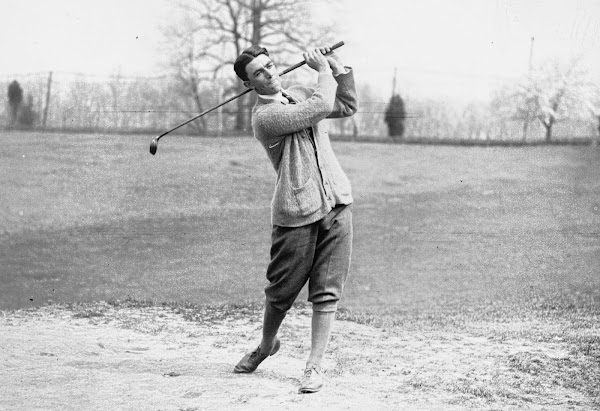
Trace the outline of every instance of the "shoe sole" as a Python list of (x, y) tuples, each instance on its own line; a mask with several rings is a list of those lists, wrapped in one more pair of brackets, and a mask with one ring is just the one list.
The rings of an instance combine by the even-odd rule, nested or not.
[(322, 388), (322, 385), (321, 387), (315, 388), (300, 388), (299, 391), (300, 394), (307, 394), (319, 392)]

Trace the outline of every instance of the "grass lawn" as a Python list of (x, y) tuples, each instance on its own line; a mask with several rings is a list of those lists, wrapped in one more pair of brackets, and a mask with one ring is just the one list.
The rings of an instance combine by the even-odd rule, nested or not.
[[(131, 136), (22, 133), (2, 133), (0, 159), (0, 186), (2, 190), (0, 221), (0, 309), (34, 306), (50, 301), (65, 302), (131, 298), (198, 303), (212, 303), (261, 300), (270, 241), (269, 206), (275, 175), (260, 145), (250, 137), (233, 139), (169, 137), (162, 142), (156, 157), (148, 153), (149, 138)], [(352, 269), (343, 306), (381, 312), (426, 312), (496, 307), (518, 311), (525, 305), (555, 304), (597, 307), (600, 302), (600, 149), (589, 147), (494, 148), (337, 143), (333, 145), (354, 186), (355, 244)]]

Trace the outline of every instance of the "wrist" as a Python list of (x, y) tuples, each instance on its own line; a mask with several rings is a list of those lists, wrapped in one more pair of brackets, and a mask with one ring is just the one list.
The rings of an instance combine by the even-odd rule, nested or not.
[(333, 74), (334, 75), (345, 74), (347, 71), (346, 67), (340, 64), (336, 64), (331, 67)]

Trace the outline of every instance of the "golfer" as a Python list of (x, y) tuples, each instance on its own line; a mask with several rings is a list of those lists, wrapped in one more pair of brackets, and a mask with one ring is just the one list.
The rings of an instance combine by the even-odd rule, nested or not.
[(353, 200), (349, 181), (336, 158), (322, 119), (352, 116), (357, 110), (357, 99), (352, 70), (342, 64), (339, 58), (327, 47), (317, 48), (303, 53), (307, 65), (319, 74), (315, 88), (295, 86), (283, 91), (276, 67), (265, 48), (253, 46), (242, 52), (234, 64), (234, 70), (245, 86), (256, 91), (258, 95), (252, 114), (252, 126), (255, 138), (262, 144), (277, 174), (276, 184), (271, 205), (272, 234), (271, 257), (266, 274), (269, 284), (265, 289), (266, 299), (261, 342), (258, 348), (243, 357), (233, 370), (237, 373), (252, 373), (267, 356), (273, 355), (281, 348), (277, 333), (285, 316), (303, 287), (308, 282), (308, 299), (313, 305), (311, 350), (299, 391), (303, 393), (317, 392), (323, 387), (322, 360), (328, 344), (337, 308), (349, 271), (352, 243), (352, 215), (350, 206)]

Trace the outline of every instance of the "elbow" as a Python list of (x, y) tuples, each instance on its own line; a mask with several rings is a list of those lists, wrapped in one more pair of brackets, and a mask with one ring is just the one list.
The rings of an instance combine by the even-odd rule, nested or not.
[(340, 117), (349, 117), (357, 113), (359, 108), (358, 101), (356, 100), (353, 100), (345, 102), (341, 108)]
[(348, 105), (348, 116), (351, 116), (357, 113), (359, 108), (358, 100), (352, 100)]

